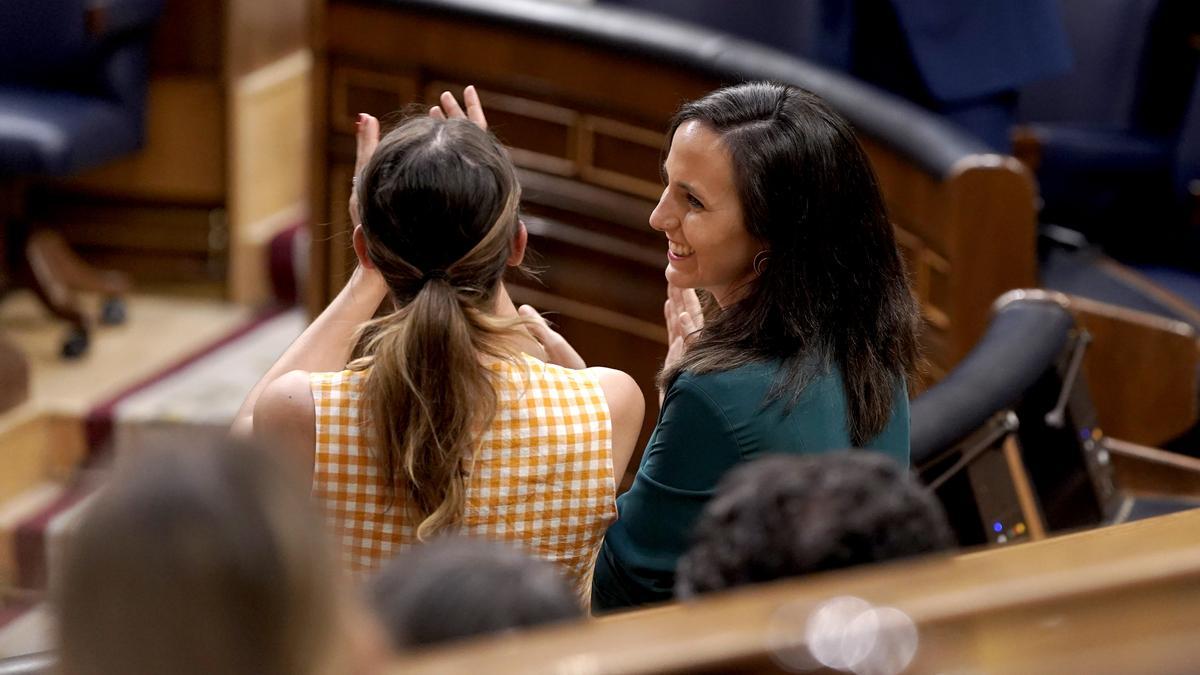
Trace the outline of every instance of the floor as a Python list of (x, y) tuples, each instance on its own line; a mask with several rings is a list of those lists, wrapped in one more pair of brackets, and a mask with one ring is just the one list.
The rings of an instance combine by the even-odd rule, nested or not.
[[(25, 352), (30, 362), (31, 386), (29, 401), (0, 416), (0, 501), (64, 478), (73, 471), (82, 441), (82, 414), (143, 378), (163, 369), (247, 321), (253, 311), (211, 298), (144, 294), (128, 298), (128, 319), (124, 325), (99, 327), (93, 332), (91, 348), (83, 358), (64, 361), (57, 353), (66, 327), (48, 317), (29, 294), (13, 293), (0, 302), (0, 332)], [(44, 606), (38, 604), (29, 611), (22, 610), (37, 598), (16, 597), (0, 589), (0, 614), (10, 612), (18, 617), (5, 623), (0, 633), (0, 658), (49, 648), (53, 628)]]
[[(24, 405), (42, 412), (78, 415), (138, 380), (162, 368), (242, 323), (251, 315), (251, 310), (213, 299), (155, 295), (133, 295), (127, 301), (127, 322), (118, 326), (101, 326), (94, 330), (89, 352), (80, 359), (64, 360), (57, 354), (66, 326), (46, 316), (31, 294), (13, 293), (0, 304), (0, 328), (8, 339), (24, 350), (30, 361), (31, 373), (30, 401)], [(4, 428), (5, 415), (0, 417), (0, 431)]]

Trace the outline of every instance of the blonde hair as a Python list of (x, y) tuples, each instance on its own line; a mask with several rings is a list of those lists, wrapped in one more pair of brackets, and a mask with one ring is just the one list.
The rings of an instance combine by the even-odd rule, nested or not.
[(519, 185), (510, 160), (496, 138), (467, 121), (413, 117), (386, 136), (357, 181), (367, 254), (384, 278), (399, 309), (366, 325), (361, 334), (366, 341), (365, 356), (349, 364), (351, 370), (366, 370), (360, 423), (370, 431), (380, 466), (390, 487), (403, 486), (420, 518), (416, 533), (420, 541), (460, 524), (466, 498), (465, 476), (473, 459), (477, 437), (490, 423), (496, 411), (495, 388), (485, 358), (519, 360), (508, 339), (523, 320), (498, 318), (490, 312), (518, 230)]
[(264, 453), (246, 447), (226, 446), (211, 451), (155, 451), (121, 468), (112, 484), (97, 498), (70, 539), (52, 590), (60, 628), (61, 672), (71, 675), (224, 673), (254, 675), (333, 672), (340, 613), (330, 549), (300, 482)]

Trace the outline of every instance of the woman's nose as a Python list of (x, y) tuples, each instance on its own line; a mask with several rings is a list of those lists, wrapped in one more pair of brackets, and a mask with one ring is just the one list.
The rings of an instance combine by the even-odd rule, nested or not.
[(664, 190), (657, 205), (650, 216), (649, 223), (652, 228), (659, 231), (664, 231), (672, 229), (675, 218), (671, 211), (668, 201), (668, 195), (666, 190)]

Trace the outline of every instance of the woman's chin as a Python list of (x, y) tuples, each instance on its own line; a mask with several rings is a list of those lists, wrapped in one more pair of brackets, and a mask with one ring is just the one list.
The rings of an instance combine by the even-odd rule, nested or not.
[(668, 283), (680, 288), (694, 288), (694, 281), (691, 276), (677, 269), (672, 263), (666, 267), (664, 275)]

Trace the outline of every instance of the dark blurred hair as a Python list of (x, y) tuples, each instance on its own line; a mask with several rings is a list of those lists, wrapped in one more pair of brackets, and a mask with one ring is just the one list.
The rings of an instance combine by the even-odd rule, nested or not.
[(677, 564), (676, 593), (681, 597), (804, 574), (950, 549), (955, 543), (944, 512), (938, 500), (889, 457), (875, 452), (856, 450), (809, 456), (777, 455), (766, 457), (735, 468), (719, 483), (716, 494), (697, 521), (692, 536), (693, 545)]
[(258, 675), (328, 672), (334, 657), (337, 621), (336, 571), (319, 519), (313, 514), (301, 481), (266, 453), (232, 444), (209, 451), (151, 451), (118, 468), (112, 483), (97, 497), (69, 539), (53, 590), (60, 630), (62, 672), (77, 675), (121, 673), (131, 675), (220, 673)]
[(512, 629), (530, 627), (583, 616), (582, 608), (567, 582), (550, 562), (533, 558), (502, 543), (463, 537), (446, 537), (406, 551), (381, 569), (368, 585), (368, 601), (375, 610), (397, 649), (434, 644)]
[(667, 385), (683, 370), (700, 373), (732, 369), (754, 361), (780, 360), (784, 367), (768, 398), (796, 402), (812, 376), (838, 365), (844, 378), (850, 442), (862, 446), (883, 430), (889, 420), (897, 387), (914, 374), (918, 363), (917, 330), (918, 314), (874, 173), (849, 124), (813, 94), (793, 86), (759, 82), (723, 88), (682, 106), (668, 132), (668, 147), (678, 127), (695, 119), (717, 132), (730, 153), (734, 177), (748, 232), (765, 244), (768, 258), (742, 300), (720, 310), (707, 301), (705, 325), (680, 362), (660, 376)]

